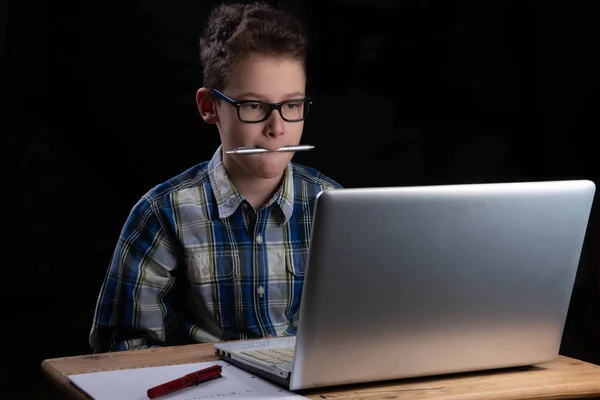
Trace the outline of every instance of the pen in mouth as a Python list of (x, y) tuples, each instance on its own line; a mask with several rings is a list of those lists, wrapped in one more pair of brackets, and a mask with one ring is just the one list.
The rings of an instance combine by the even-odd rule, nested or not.
[(286, 152), (305, 151), (310, 150), (315, 147), (311, 145), (293, 145), (291, 146), (285, 146), (275, 150), (270, 150), (258, 147), (242, 147), (236, 148), (232, 150), (228, 150), (224, 152), (226, 155), (239, 154), (254, 154), (272, 152)]

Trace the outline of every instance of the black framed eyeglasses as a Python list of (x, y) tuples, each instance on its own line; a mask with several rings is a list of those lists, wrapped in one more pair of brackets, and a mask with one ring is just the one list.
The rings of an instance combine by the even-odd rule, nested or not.
[(292, 99), (277, 103), (273, 103), (257, 100), (247, 100), (235, 101), (216, 89), (211, 89), (212, 94), (237, 108), (238, 117), (241, 121), (247, 123), (258, 123), (267, 120), (273, 111), (277, 110), (284, 121), (291, 122), (298, 122), (302, 121), (307, 117), (312, 101), (307, 97), (300, 99)]

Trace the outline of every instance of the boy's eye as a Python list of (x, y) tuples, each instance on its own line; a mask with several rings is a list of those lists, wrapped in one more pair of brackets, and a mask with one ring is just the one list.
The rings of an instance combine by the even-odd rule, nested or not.
[(289, 109), (294, 109), (300, 107), (302, 107), (301, 106), (303, 102), (297, 101), (298, 102), (293, 102), (287, 103), (286, 102), (285, 107)]
[(261, 103), (257, 102), (255, 103), (246, 103), (242, 104), (242, 107), (249, 110), (259, 110), (264, 108), (266, 106)]

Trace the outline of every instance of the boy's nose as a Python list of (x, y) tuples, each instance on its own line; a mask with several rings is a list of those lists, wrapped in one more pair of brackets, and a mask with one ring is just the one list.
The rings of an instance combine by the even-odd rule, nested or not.
[(281, 116), (277, 110), (273, 110), (267, 121), (268, 122), (265, 128), (266, 130), (266, 134), (271, 137), (278, 137), (284, 134), (284, 122)]

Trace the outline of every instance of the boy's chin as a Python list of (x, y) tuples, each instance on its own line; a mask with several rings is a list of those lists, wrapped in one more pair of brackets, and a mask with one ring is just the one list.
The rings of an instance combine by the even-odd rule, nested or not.
[(285, 165), (281, 167), (261, 168), (253, 171), (253, 175), (260, 178), (265, 179), (273, 179), (281, 176), (285, 170), (286, 165)]
[(280, 159), (276, 161), (264, 164), (254, 165), (250, 170), (254, 176), (259, 177), (265, 179), (271, 179), (276, 178), (281, 176), (290, 161), (284, 159)]

